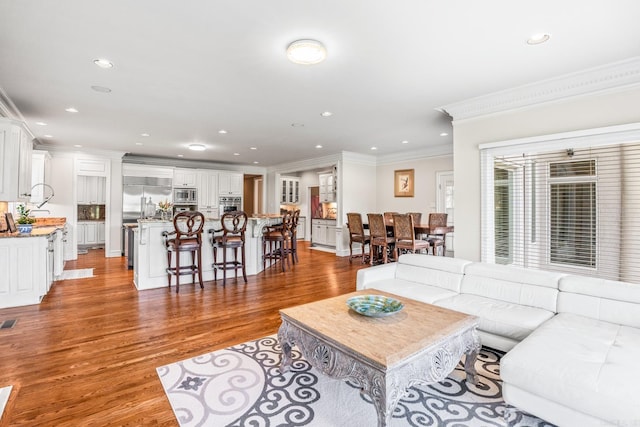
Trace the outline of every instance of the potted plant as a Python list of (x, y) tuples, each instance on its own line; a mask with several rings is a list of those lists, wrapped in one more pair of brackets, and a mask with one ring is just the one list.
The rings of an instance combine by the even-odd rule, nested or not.
[(17, 220), (17, 225), (19, 232), (27, 234), (31, 232), (33, 225), (36, 221), (36, 219), (30, 215), (31, 210), (27, 208), (24, 204), (17, 205), (17, 209), (19, 216)]

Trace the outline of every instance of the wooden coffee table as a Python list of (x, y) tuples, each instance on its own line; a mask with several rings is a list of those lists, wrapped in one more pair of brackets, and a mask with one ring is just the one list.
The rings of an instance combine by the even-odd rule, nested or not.
[[(282, 322), (278, 332), (278, 338), (283, 350), (281, 371), (286, 372), (290, 367), (292, 346), (296, 345), (306, 360), (315, 368), (333, 378), (347, 379), (360, 387), (360, 392), (371, 397), (377, 411), (378, 426), (387, 426), (395, 407), (410, 387), (416, 384), (428, 384), (441, 381), (452, 372), (464, 354), (467, 382), (478, 383), (474, 363), (481, 346), (476, 330), (479, 318), (373, 289), (368, 289), (316, 302), (280, 310)], [(350, 310), (346, 303), (347, 299), (358, 295), (382, 295), (398, 299), (405, 305), (402, 311), (386, 317), (367, 317)]]

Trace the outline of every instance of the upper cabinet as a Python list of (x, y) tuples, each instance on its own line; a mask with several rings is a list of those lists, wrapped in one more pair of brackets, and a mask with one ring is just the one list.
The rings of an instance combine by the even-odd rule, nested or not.
[(106, 204), (106, 178), (99, 176), (77, 176), (77, 204)]
[(31, 188), (32, 156), (32, 141), (20, 122), (4, 119), (0, 119), (0, 201), (28, 201)]
[(300, 197), (300, 179), (296, 177), (281, 177), (281, 195), (280, 202), (284, 204), (295, 204), (299, 203)]
[(218, 184), (219, 196), (225, 196), (229, 195), (238, 196), (242, 196), (243, 192), (243, 173), (238, 173), (220, 172), (218, 176)]
[(45, 184), (49, 186), (51, 166), (51, 157), (48, 152), (35, 150), (32, 153), (32, 176), (31, 181), (32, 185), (30, 202), (36, 204), (42, 203), (45, 199), (45, 195), (50, 196), (53, 190), (45, 188), (45, 185), (37, 185), (40, 184)]
[(179, 169), (174, 169), (173, 182), (173, 187), (189, 187), (196, 188), (198, 184), (198, 172), (194, 169)]
[(218, 198), (218, 171), (198, 171), (198, 204), (199, 210), (217, 208), (219, 203)]
[(332, 173), (320, 174), (319, 177), (319, 182), (320, 202), (335, 202), (336, 198), (337, 183), (336, 176), (336, 170), (334, 167)]

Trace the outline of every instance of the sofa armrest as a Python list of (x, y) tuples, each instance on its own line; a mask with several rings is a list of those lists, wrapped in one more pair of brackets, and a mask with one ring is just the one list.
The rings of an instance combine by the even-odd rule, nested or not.
[(371, 287), (371, 284), (380, 280), (396, 278), (395, 277), (397, 262), (389, 263), (357, 270), (356, 290), (366, 289)]

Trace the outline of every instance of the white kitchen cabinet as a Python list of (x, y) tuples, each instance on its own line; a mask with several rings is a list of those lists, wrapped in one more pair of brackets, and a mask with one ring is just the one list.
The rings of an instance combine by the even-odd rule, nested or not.
[(319, 184), (320, 202), (334, 202), (336, 198), (336, 184), (335, 175), (331, 173), (326, 174), (319, 174)]
[(300, 179), (296, 177), (281, 177), (281, 196), (280, 201), (284, 204), (294, 204), (299, 203), (300, 195)]
[(50, 265), (48, 247), (48, 236), (38, 236), (36, 237), (11, 237), (0, 239), (0, 269), (3, 273), (3, 280), (0, 280), (0, 308), (38, 304), (47, 292), (47, 269)]
[(0, 200), (5, 201), (20, 201), (24, 202), (28, 201), (31, 188), (32, 172), (32, 143), (30, 137), (23, 127), (21, 122), (0, 118)]
[(198, 175), (196, 169), (179, 169), (174, 169), (173, 182), (173, 187), (189, 187), (196, 188), (198, 183), (197, 182)]
[(102, 244), (104, 244), (106, 239), (105, 238), (105, 223), (103, 222), (98, 222), (97, 225), (97, 243)]
[(52, 190), (42, 185), (35, 185), (38, 184), (49, 184), (50, 179), (51, 161), (51, 157), (49, 153), (45, 151), (34, 150), (32, 153), (32, 173), (31, 182), (32, 187), (30, 191), (31, 195), (30, 202), (34, 204), (38, 204), (43, 202), (45, 198), (45, 195), (49, 196)]
[(336, 220), (320, 219), (312, 219), (312, 232), (311, 241), (313, 245), (320, 245), (334, 247), (336, 246), (336, 235), (335, 228)]
[(306, 231), (305, 233), (306, 227), (306, 218), (304, 217), (299, 217), (297, 229), (296, 227), (296, 235), (298, 240), (303, 240), (305, 239)]
[(79, 175), (77, 178), (77, 204), (106, 204), (106, 178), (101, 176), (85, 176)]
[(219, 196), (225, 196), (229, 195), (238, 196), (242, 196), (243, 192), (243, 174), (239, 173), (234, 173), (220, 172), (218, 175), (218, 182)]
[(200, 171), (198, 174), (198, 211), (208, 210), (214, 208), (218, 208), (219, 201), (218, 198), (218, 171)]
[(77, 245), (88, 245), (103, 244), (105, 241), (105, 223), (100, 221), (89, 221), (85, 222), (78, 222), (77, 227)]

